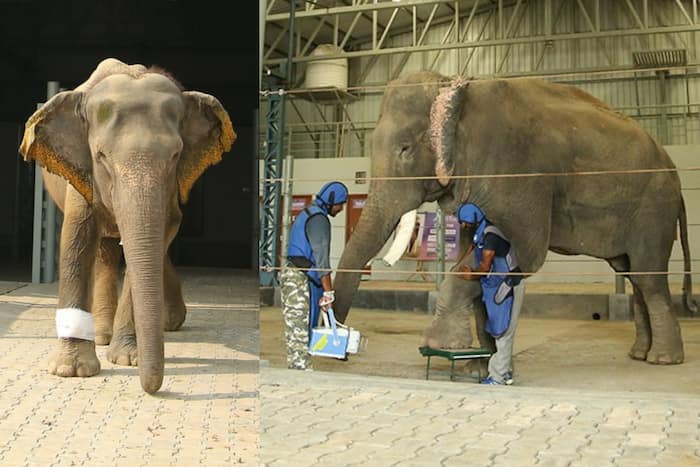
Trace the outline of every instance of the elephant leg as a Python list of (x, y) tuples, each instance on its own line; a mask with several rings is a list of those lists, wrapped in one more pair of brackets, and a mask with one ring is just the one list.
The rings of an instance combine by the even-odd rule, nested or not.
[(124, 282), (116, 313), (114, 320), (114, 333), (108, 349), (107, 356), (108, 360), (115, 364), (127, 366), (137, 366), (137, 347), (136, 334), (133, 313), (133, 303), (130, 283), (127, 273), (124, 276)]
[(441, 283), (439, 290), (435, 316), (430, 327), (423, 331), (422, 345), (433, 348), (450, 349), (460, 349), (470, 347), (473, 340), (469, 310), (470, 301), (463, 292), (464, 281), (453, 276), (445, 278)]
[(93, 306), (93, 314), (95, 325), (95, 344), (100, 345), (108, 345), (112, 339), (113, 324), (117, 303), (117, 293), (118, 277), (121, 254), (121, 250), (118, 239), (112, 238), (102, 238), (99, 245), (96, 256), (94, 275)]
[(630, 350), (629, 355), (632, 359), (639, 360), (646, 360), (651, 344), (651, 329), (648, 310), (643, 297), (638, 288), (634, 286), (635, 303), (633, 308), (635, 325), (636, 337), (635, 341)]
[[(97, 237), (96, 223), (92, 210), (82, 196), (69, 186), (66, 192), (63, 223), (61, 231), (60, 248), (59, 281), (57, 316), (65, 316), (66, 312), (72, 316), (86, 318), (84, 328), (92, 320), (90, 315), (84, 314), (90, 312), (91, 306), (92, 271), (95, 260)], [(48, 367), (49, 373), (64, 377), (89, 377), (100, 372), (100, 364), (96, 354), (94, 340), (66, 336), (68, 337), (59, 337), (57, 345), (49, 358)], [(76, 332), (75, 321), (69, 318), (61, 322), (62, 335), (79, 334), (84, 336), (93, 329), (84, 329), (84, 332)], [(70, 330), (65, 331), (63, 324)]]
[(165, 331), (174, 331), (179, 330), (186, 318), (186, 308), (182, 294), (181, 284), (175, 268), (169, 256), (166, 254), (164, 265), (164, 290), (166, 311), (165, 322)]
[(680, 328), (672, 303), (666, 275), (643, 275), (629, 276), (631, 280), (640, 293), (648, 311), (649, 326), (651, 331), (651, 344), (646, 356), (646, 362), (654, 364), (675, 364), (682, 363), (684, 359), (684, 354)]
[[(633, 359), (640, 360), (646, 360), (649, 349), (651, 345), (651, 329), (649, 319), (648, 309), (643, 296), (632, 277), (626, 276), (632, 283), (634, 291), (635, 303), (633, 311), (635, 324), (636, 338), (634, 343), (629, 352), (629, 356)], [(627, 255), (622, 255), (618, 257), (607, 259), (608, 264), (618, 273), (630, 272), (630, 263)]]
[(430, 327), (426, 329), (423, 333), (422, 345), (433, 348), (446, 349), (461, 349), (470, 347), (473, 341), (470, 319), (466, 304), (461, 304), (449, 309), (441, 305), (438, 298), (436, 314)]

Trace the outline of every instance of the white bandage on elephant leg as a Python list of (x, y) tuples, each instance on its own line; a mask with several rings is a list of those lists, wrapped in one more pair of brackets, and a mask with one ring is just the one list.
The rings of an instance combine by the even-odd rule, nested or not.
[(57, 337), (62, 338), (74, 338), (93, 341), (95, 340), (94, 327), (92, 314), (86, 311), (76, 308), (62, 308), (56, 310), (56, 323)]

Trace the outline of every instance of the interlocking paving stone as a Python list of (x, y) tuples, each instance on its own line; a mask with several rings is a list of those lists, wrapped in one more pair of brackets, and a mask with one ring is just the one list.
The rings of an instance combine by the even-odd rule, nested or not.
[(259, 465), (258, 336), (258, 288), (255, 273), (194, 272), (183, 280), (183, 289), (189, 313), (182, 330), (165, 334), (165, 375), (162, 389), (152, 397), (141, 390), (137, 368), (113, 365), (106, 358), (107, 346), (96, 347), (102, 372), (91, 378), (60, 378), (46, 372), (46, 361), (55, 344), (55, 322), (56, 284), (27, 284), (0, 296), (0, 465), (83, 466), (130, 466)]
[[(426, 465), (459, 466), (536, 466), (569, 467), (647, 465), (700, 466), (699, 422), (700, 418), (700, 395), (621, 392), (522, 387), (490, 388), (444, 381), (425, 381), (323, 372), (303, 372), (265, 367), (261, 371), (261, 416), (263, 420), (260, 452), (262, 465), (340, 465), (397, 466)], [(290, 427), (306, 435), (298, 439), (279, 439), (280, 434)], [(334, 422), (313, 423), (314, 417), (321, 413)], [(352, 408), (352, 417), (346, 417), (348, 406)], [(297, 394), (293, 400), (288, 400), (286, 394)]]

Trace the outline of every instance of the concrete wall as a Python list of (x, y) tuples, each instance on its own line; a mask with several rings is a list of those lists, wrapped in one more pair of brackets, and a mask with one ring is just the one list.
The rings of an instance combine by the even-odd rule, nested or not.
[[(294, 195), (314, 195), (324, 183), (331, 180), (340, 180), (346, 184), (351, 194), (366, 194), (369, 184), (355, 184), (355, 172), (364, 171), (371, 177), (370, 158), (356, 158), (301, 159), (294, 161), (293, 190)], [(688, 215), (690, 243), (693, 271), (700, 271), (700, 172), (686, 169), (700, 166), (700, 145), (666, 146), (667, 150), (679, 170)], [(565, 256), (550, 252), (542, 269), (528, 281), (533, 282), (544, 282), (607, 283), (614, 284), (615, 278), (607, 264), (600, 260), (585, 256)], [(377, 261), (372, 265), (375, 272), (369, 280), (407, 280), (416, 281), (435, 280), (436, 276), (428, 274), (436, 269), (436, 262), (424, 262), (423, 267), (426, 272), (426, 278), (417, 273), (412, 275), (401, 271), (415, 271), (417, 265), (414, 260), (401, 260), (390, 270)], [(331, 267), (336, 268), (344, 247), (346, 216), (345, 211), (332, 220)], [(668, 270), (676, 272), (682, 271), (683, 259), (680, 241), (675, 241)], [(426, 203), (418, 209), (424, 211), (435, 211), (437, 203)], [(669, 279), (673, 282), (681, 282), (682, 275), (671, 275)], [(262, 161), (259, 170), (263, 173)]]

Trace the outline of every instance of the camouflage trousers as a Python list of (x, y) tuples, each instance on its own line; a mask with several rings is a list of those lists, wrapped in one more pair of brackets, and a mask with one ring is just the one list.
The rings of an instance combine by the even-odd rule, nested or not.
[(287, 366), (291, 369), (312, 369), (311, 357), (308, 351), (309, 332), (310, 296), (306, 273), (293, 268), (286, 268), (280, 274), (282, 311), (284, 319), (287, 356)]

